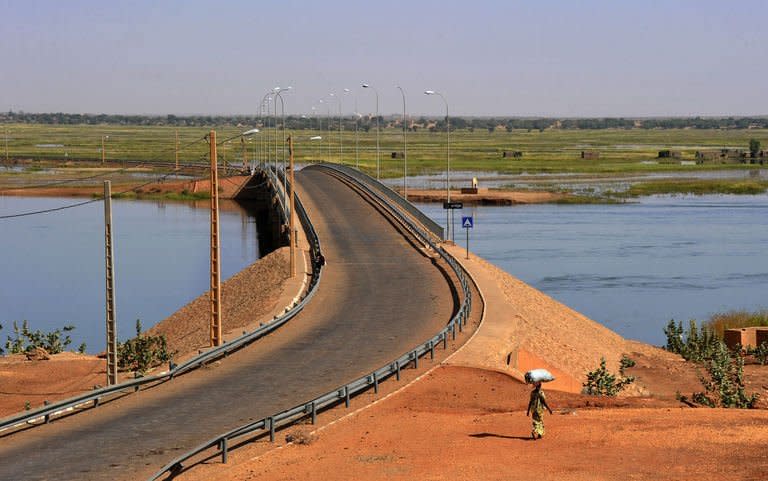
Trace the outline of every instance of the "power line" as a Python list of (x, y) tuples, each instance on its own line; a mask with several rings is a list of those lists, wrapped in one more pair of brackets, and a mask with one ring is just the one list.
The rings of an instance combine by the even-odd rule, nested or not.
[[(0, 216), (0, 220), (3, 220), (28, 216), (44, 214), (61, 211), (86, 205), (104, 200), (104, 195), (87, 201), (85, 201), (53, 208), (6, 215)], [(113, 197), (137, 190), (148, 185), (158, 182), (174, 174), (175, 173), (169, 173), (144, 183), (113, 194)]]
[[(19, 190), (25, 190), (63, 185), (69, 183), (91, 180), (99, 177), (121, 173), (130, 169), (147, 165), (152, 165), (152, 162), (142, 162), (134, 166), (107, 172), (103, 172), (90, 176), (78, 178), (55, 181), (43, 184), (29, 185), (0, 189), (0, 192), (14, 191)], [(205, 140), (205, 137), (200, 137), (179, 147), (179, 152), (196, 144)], [(166, 149), (154, 153), (157, 155), (161, 155), (168, 152), (176, 152), (175, 146), (173, 149)], [(187, 167), (197, 168), (198, 166), (191, 165)]]

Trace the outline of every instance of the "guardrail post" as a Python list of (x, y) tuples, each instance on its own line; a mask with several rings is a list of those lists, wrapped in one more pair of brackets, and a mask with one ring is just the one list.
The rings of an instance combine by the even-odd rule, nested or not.
[(373, 375), (374, 393), (378, 393), (378, 376), (376, 372), (374, 371)]
[(270, 417), (267, 420), (269, 424), (270, 436), (270, 442), (274, 442), (275, 438), (275, 427), (274, 418)]
[(227, 440), (228, 439), (224, 438), (220, 441), (220, 449), (222, 453), (222, 462), (223, 464), (227, 464), (228, 451)]
[(434, 343), (431, 339), (428, 343), (429, 348), (430, 352), (430, 357), (433, 361), (434, 357)]
[(99, 399), (98, 397), (94, 399), (93, 407), (95, 408), (98, 407), (99, 403)]
[(462, 332), (463, 332), (462, 322), (461, 317), (459, 317), (458, 322), (459, 331)]
[(414, 363), (414, 369), (418, 369), (418, 354), (416, 350), (413, 351)]
[(316, 403), (313, 401), (311, 404), (311, 422), (314, 426), (315, 425), (317, 420), (317, 414)]
[(447, 332), (443, 332), (442, 334), (443, 344), (443, 349), (447, 349)]
[(451, 322), (450, 329), (452, 336), (452, 340), (455, 340), (456, 338), (456, 333), (455, 324)]
[(345, 404), (346, 408), (349, 408), (350, 406), (350, 399), (349, 386), (345, 386), (344, 389), (345, 400)]
[(396, 376), (396, 380), (400, 381), (400, 365), (399, 360), (396, 360), (395, 363)]

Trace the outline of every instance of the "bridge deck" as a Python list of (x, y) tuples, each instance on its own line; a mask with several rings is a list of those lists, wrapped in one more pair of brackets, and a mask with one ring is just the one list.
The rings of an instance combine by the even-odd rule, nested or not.
[(318, 293), (304, 312), (278, 331), (209, 368), (200, 370), (148, 391), (132, 395), (83, 414), (62, 419), (51, 424), (0, 438), (0, 480), (87, 480), (142, 479), (179, 454), (210, 438), (215, 434), (306, 401), (382, 365), (437, 332), (448, 320), (454, 308), (452, 292), (441, 272), (403, 237), (377, 210), (354, 191), (330, 175), (310, 168), (296, 174), (301, 196), (321, 239), (327, 263)]

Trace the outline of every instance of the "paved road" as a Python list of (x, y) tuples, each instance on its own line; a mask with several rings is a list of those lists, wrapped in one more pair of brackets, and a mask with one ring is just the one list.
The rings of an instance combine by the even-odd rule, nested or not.
[(305, 311), (275, 333), (222, 361), (219, 365), (195, 372), (151, 390), (133, 395), (91, 411), (0, 439), (0, 480), (141, 480), (181, 453), (219, 433), (311, 399), (380, 366), (434, 334), (445, 325), (453, 310), (451, 290), (439, 270), (396, 230), (391, 223), (357, 193), (321, 170), (309, 168), (296, 174), (299, 191), (321, 239), (327, 263), (319, 291)]

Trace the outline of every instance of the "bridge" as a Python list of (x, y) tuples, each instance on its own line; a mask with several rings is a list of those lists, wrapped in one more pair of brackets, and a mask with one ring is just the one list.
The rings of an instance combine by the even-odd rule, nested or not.
[(321, 242), (325, 262), (322, 279), (312, 300), (292, 319), (271, 334), (235, 352), (210, 368), (200, 369), (76, 415), (63, 417), (50, 423), (0, 436), (0, 480), (84, 480), (147, 479), (160, 467), (218, 434), (315, 398), (388, 363), (441, 331), (457, 312), (464, 295), (447, 261), (428, 248), (353, 176), (323, 167), (308, 167), (296, 173), (297, 191)]

